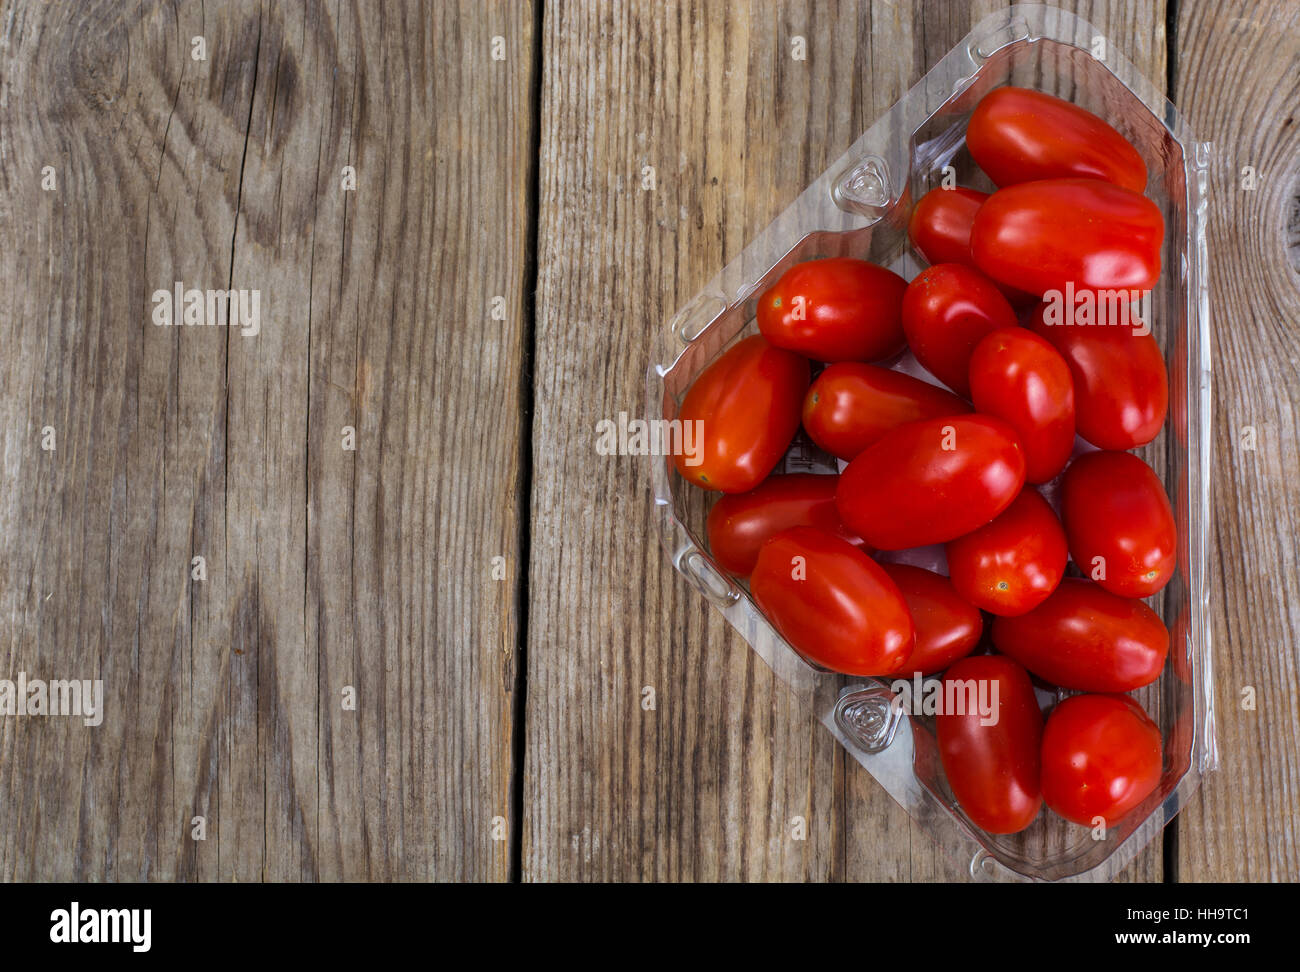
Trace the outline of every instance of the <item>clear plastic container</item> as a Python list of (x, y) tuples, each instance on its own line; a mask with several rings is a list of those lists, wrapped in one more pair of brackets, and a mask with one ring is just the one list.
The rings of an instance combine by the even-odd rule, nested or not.
[[(1166, 225), (1162, 276), (1151, 299), (1152, 333), (1163, 349), (1170, 376), (1170, 416), (1158, 439), (1138, 452), (1160, 475), (1177, 509), (1180, 550), (1178, 573), (1150, 603), (1165, 620), (1173, 635), (1168, 665), (1158, 682), (1133, 694), (1163, 729), (1165, 773), (1155, 793), (1101, 838), (1044, 810), (1027, 831), (1009, 836), (989, 836), (969, 822), (952, 797), (937, 756), (932, 717), (900, 716), (885, 682), (827, 673), (807, 663), (775, 632), (741, 583), (728, 577), (711, 559), (704, 541), (707, 510), (716, 497), (682, 481), (669, 457), (651, 457), (653, 496), (662, 541), (675, 565), (727, 619), (835, 737), (908, 812), (979, 879), (1110, 880), (1177, 814), (1218, 759), (1215, 741), (1206, 544), (1210, 521), (1211, 377), (1206, 230), (1209, 144), (1196, 141), (1174, 108), (1101, 33), (1079, 17), (1046, 6), (1021, 4), (987, 17), (673, 318), (657, 342), (647, 380), (649, 419), (674, 419), (689, 384), (722, 351), (755, 331), (755, 301), (791, 264), (825, 256), (857, 256), (891, 268), (910, 279), (925, 265), (907, 239), (906, 224), (913, 202), (954, 168), (958, 184), (992, 191), (964, 148), (969, 113), (986, 92), (1008, 83), (1057, 94), (1107, 119), (1136, 146), (1151, 172), (1146, 193), (1161, 209)], [(800, 434), (778, 471), (836, 472), (837, 463)], [(891, 558), (937, 568), (942, 554), (924, 550)], [(925, 376), (909, 352), (889, 366)]]

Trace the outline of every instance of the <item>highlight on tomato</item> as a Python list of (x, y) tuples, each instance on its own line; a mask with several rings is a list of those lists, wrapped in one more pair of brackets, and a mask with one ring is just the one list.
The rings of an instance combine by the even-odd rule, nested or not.
[(1118, 695), (1080, 695), (1065, 699), (1049, 714), (1042, 737), (1041, 788), (1046, 804), (1062, 817), (1087, 827), (1112, 827), (1146, 799), (1160, 782), (1163, 761), (1161, 731), (1137, 702), (1130, 697)]
[[(909, 219), (908, 234), (914, 247), (929, 264), (958, 263), (978, 270), (970, 249), (970, 236), (976, 212), (990, 194), (969, 188), (940, 186), (926, 192), (915, 205)], [(1039, 301), (1037, 296), (994, 281), (1013, 308), (1021, 310)]]
[(790, 267), (758, 301), (757, 320), (759, 331), (773, 346), (793, 351), (820, 362), (876, 361), (888, 358), (902, 350), (904, 343), (900, 311), (907, 282), (894, 272), (864, 260), (843, 257), (807, 261)]
[(977, 411), (1002, 418), (1016, 430), (1025, 451), (1026, 481), (1036, 484), (1046, 483), (1058, 476), (1069, 461), (1075, 443), (1075, 402), (1073, 381), (1069, 365), (1047, 339), (1018, 327), (998, 330), (987, 334), (972, 352), (969, 369), (971, 397)]
[(1046, 305), (1040, 305), (1027, 319), (1025, 328), (1049, 341), (1066, 360), (1073, 382), (1076, 434), (1099, 448), (1120, 451), (1135, 448), (1153, 440), (1163, 427), (1168, 408), (1169, 394), (1166, 368), (1161, 350), (1152, 335), (1140, 328), (1113, 323), (1109, 311), (1094, 326), (1050, 324), (1045, 319)]
[(896, 584), (903, 596), (915, 626), (915, 642), (913, 651), (904, 663), (892, 675), (909, 677), (917, 673), (926, 676), (942, 671), (952, 663), (970, 654), (978, 644), (983, 631), (983, 619), (979, 610), (960, 596), (948, 578), (920, 567), (896, 563), (881, 563), (881, 567)]
[(1148, 176), (1146, 165), (1133, 145), (1111, 125), (1093, 113), (1051, 94), (1007, 85), (994, 90), (982, 98), (969, 119), (965, 144), (976, 163), (1000, 187), (1038, 180), (1075, 177), (1104, 180), (1139, 193), (1145, 189)]
[(971, 234), (971, 252), (978, 268), (996, 281), (1044, 296), (1049, 292), (1126, 290), (1136, 295), (1151, 289), (1160, 275), (1165, 222), (1159, 208), (1143, 195), (1115, 184), (1092, 179), (1071, 178), (1019, 183), (994, 192), (976, 213)]
[(798, 429), (802, 401), (810, 380), (810, 363), (800, 355), (771, 346), (760, 335), (741, 340), (705, 369), (688, 390), (677, 416), (682, 423), (700, 423), (696, 454), (688, 455), (683, 451), (674, 456), (674, 464), (683, 478), (704, 489), (728, 492), (746, 492), (758, 486), (784, 455)]
[(762, 547), (749, 583), (754, 600), (780, 633), (802, 656), (831, 671), (858, 676), (883, 676), (895, 671), (912, 653), (916, 630), (902, 593), (886, 572), (868, 555), (844, 539), (812, 527), (795, 527), (772, 536)]
[(771, 476), (749, 492), (723, 495), (710, 510), (706, 526), (709, 550), (715, 560), (723, 569), (736, 576), (747, 577), (753, 570), (763, 543), (775, 534), (796, 526), (815, 527), (852, 541), (856, 539), (843, 525), (834, 502), (839, 476), (797, 473)]
[(1071, 555), (1082, 571), (1104, 589), (1123, 597), (1140, 598), (1151, 596), (1163, 588), (1173, 576), (1177, 563), (1177, 530), (1172, 506), (1160, 480), (1148, 464), (1132, 453), (1103, 451), (1084, 454), (1072, 463), (1061, 483), (1061, 510)]
[(998, 650), (1022, 663), (1030, 672), (1059, 687), (1088, 692), (1126, 692), (1149, 684), (1158, 678), (1164, 666), (1170, 642), (1168, 630), (1157, 614), (1140, 600), (1120, 597), (1085, 579), (1065, 578), (1051, 595), (1034, 609), (1022, 615), (996, 617), (992, 626), (992, 642)]
[(994, 284), (979, 271), (960, 264), (951, 263), (934, 265), (924, 270), (911, 281), (903, 298), (902, 320), (907, 342), (920, 364), (958, 394), (969, 396), (969, 363), (975, 347), (990, 331), (1018, 326), (1015, 311)]
[(1005, 511), (989, 523), (946, 544), (946, 553), (951, 580), (958, 593), (971, 604), (1000, 616), (1021, 615), (1037, 607), (1054, 592), (1062, 580), (1068, 559), (1066, 533), (1048, 502), (1034, 488), (1025, 488)]
[(986, 524), (1009, 506), (1024, 486), (1024, 454), (1013, 429), (998, 418), (976, 414), (939, 417), (910, 423), (891, 430), (851, 461), (841, 474), (836, 503), (845, 524), (877, 550), (895, 550), (946, 542)]
[(843, 362), (830, 365), (814, 380), (804, 400), (802, 419), (804, 428), (818, 446), (840, 459), (851, 460), (889, 431), (907, 422), (944, 415), (968, 413), (972, 408), (967, 402), (948, 391), (909, 375), (865, 363)]
[[(946, 671), (943, 681), (944, 711), (936, 717), (936, 739), (943, 769), (957, 802), (973, 823), (991, 834), (1017, 833), (1030, 825), (1043, 804), (1040, 777), (1043, 722), (1030, 678), (1023, 668), (1010, 658), (986, 654), (959, 660)], [(946, 711), (946, 704), (952, 699), (962, 700), (961, 711)]]

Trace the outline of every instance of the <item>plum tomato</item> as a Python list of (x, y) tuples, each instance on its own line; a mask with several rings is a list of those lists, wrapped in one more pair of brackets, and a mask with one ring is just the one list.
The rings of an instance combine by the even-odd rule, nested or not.
[(1045, 499), (1034, 489), (1027, 487), (1005, 511), (989, 523), (947, 544), (946, 553), (951, 580), (958, 593), (971, 604), (999, 616), (1013, 616), (1027, 613), (1048, 598), (1061, 582), (1067, 562), (1066, 535), (1056, 515)]
[(915, 646), (907, 661), (892, 674), (907, 678), (918, 672), (924, 676), (942, 671), (955, 661), (968, 655), (977, 645), (983, 632), (983, 618), (978, 609), (960, 597), (948, 578), (923, 568), (904, 564), (882, 563), (881, 567), (899, 588), (914, 622), (915, 632)]
[(1000, 187), (1037, 180), (1074, 177), (1103, 180), (1140, 193), (1145, 189), (1148, 175), (1144, 161), (1130, 142), (1102, 118), (1059, 97), (1033, 90), (1008, 86), (995, 89), (980, 101), (971, 116), (966, 133), (966, 145), (974, 161)]
[(820, 362), (875, 361), (887, 358), (901, 350), (904, 344), (901, 320), (901, 303), (907, 284), (898, 274), (864, 260), (838, 257), (803, 262), (790, 267), (758, 301), (757, 321), (760, 332), (773, 346), (790, 350)]
[(1108, 322), (1091, 326), (1047, 324), (1044, 303), (1028, 316), (1025, 328), (1049, 341), (1065, 359), (1071, 371), (1075, 401), (1076, 433), (1098, 448), (1123, 451), (1149, 442), (1159, 434), (1167, 414), (1169, 393), (1165, 362), (1155, 338), (1139, 329)]
[(1159, 478), (1143, 460), (1127, 452), (1098, 451), (1082, 455), (1071, 464), (1061, 483), (1061, 510), (1070, 552), (1079, 569), (1103, 588), (1121, 597), (1144, 598), (1156, 593), (1169, 582), (1177, 565), (1177, 531), (1171, 503)]
[[(1017, 833), (1030, 825), (1041, 808), (1040, 770), (1043, 721), (1029, 676), (1016, 661), (1002, 656), (984, 655), (961, 659), (945, 672), (943, 697), (946, 705), (950, 698), (964, 699), (963, 712), (944, 711), (936, 717), (936, 736), (941, 762), (955, 798), (972, 822), (991, 834)], [(974, 700), (984, 695), (986, 717)]]
[(1002, 418), (1016, 430), (1025, 452), (1026, 481), (1036, 484), (1049, 482), (1064, 469), (1072, 453), (1075, 437), (1075, 408), (1073, 382), (1069, 365), (1048, 340), (1023, 328), (998, 329), (985, 336), (972, 352), (969, 378), (972, 400), (978, 412)]
[(1159, 783), (1163, 763), (1161, 731), (1136, 701), (1123, 695), (1078, 695), (1063, 700), (1049, 715), (1042, 736), (1041, 787), (1048, 807), (1067, 820), (1089, 827), (1114, 825), (1149, 796)]
[(1065, 294), (1068, 286), (1074, 291), (1150, 290), (1160, 275), (1164, 222), (1159, 207), (1141, 194), (1114, 184), (1093, 179), (1048, 179), (1013, 185), (993, 193), (976, 214), (971, 234), (972, 255), (979, 269), (998, 282), (1043, 295), (1050, 291)]
[(1169, 646), (1169, 632), (1156, 613), (1139, 600), (1118, 597), (1088, 580), (1067, 577), (1044, 602), (1024, 615), (994, 618), (991, 641), (999, 651), (1016, 659), (1035, 675), (1062, 688), (1091, 692), (1126, 692), (1154, 682), (1163, 669)]
[(701, 433), (693, 456), (682, 450), (674, 456), (675, 467), (685, 479), (705, 489), (744, 493), (756, 487), (769, 474), (786, 451), (799, 427), (800, 408), (810, 380), (810, 365), (803, 356), (771, 346), (758, 335), (744, 339), (723, 354), (699, 375), (685, 396), (678, 417), (683, 422), (700, 422)]
[(930, 264), (958, 263), (974, 267), (973, 259), (970, 253), (970, 233), (976, 212), (990, 194), (963, 187), (944, 188), (939, 187), (926, 192), (913, 208), (908, 227), (909, 236), (913, 244)]
[[(976, 268), (970, 249), (970, 235), (975, 213), (990, 194), (963, 187), (937, 187), (924, 194), (914, 207), (909, 221), (908, 232), (913, 245), (929, 264), (956, 263)], [(1020, 310), (1037, 302), (1037, 297), (1014, 288), (994, 282), (1014, 308)]]
[(985, 335), (994, 330), (1019, 326), (1015, 311), (994, 284), (979, 271), (960, 264), (950, 263), (931, 266), (916, 276), (908, 286), (902, 305), (902, 322), (907, 341), (920, 364), (960, 395), (969, 396), (969, 361), (974, 348)]
[(948, 391), (909, 375), (865, 363), (843, 362), (828, 366), (813, 382), (804, 400), (802, 420), (804, 428), (818, 446), (840, 459), (851, 460), (891, 429), (910, 421), (972, 411), (970, 405)]
[(835, 505), (835, 494), (839, 476), (797, 473), (771, 476), (748, 493), (723, 495), (713, 506), (707, 518), (707, 532), (710, 554), (723, 569), (738, 577), (746, 577), (753, 571), (762, 544), (773, 535), (794, 526), (812, 526), (855, 541), (843, 525)]
[(882, 568), (868, 555), (844, 539), (812, 527), (795, 527), (774, 535), (762, 547), (749, 584), (755, 601), (780, 633), (802, 656), (832, 671), (857, 676), (884, 676), (894, 671), (911, 655), (916, 631), (902, 593)]
[(966, 534), (995, 518), (1013, 502), (1024, 484), (1024, 454), (1014, 430), (998, 418), (974, 414), (920, 420), (894, 428), (852, 460), (842, 472), (835, 502), (846, 525), (876, 550), (896, 550), (945, 542)]

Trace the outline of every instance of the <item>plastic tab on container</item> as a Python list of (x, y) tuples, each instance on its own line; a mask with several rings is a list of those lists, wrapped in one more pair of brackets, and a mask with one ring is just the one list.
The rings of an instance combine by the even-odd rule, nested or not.
[(882, 218), (893, 203), (893, 195), (890, 185), (887, 166), (884, 160), (877, 156), (867, 156), (850, 165), (835, 182), (831, 193), (838, 208), (866, 217), (873, 222)]
[(887, 748), (894, 739), (901, 716), (901, 711), (894, 703), (895, 696), (888, 688), (876, 687), (848, 692), (839, 699), (835, 709), (835, 721), (840, 730), (859, 747), (869, 753), (878, 753)]
[(974, 855), (969, 866), (969, 871), (972, 879), (983, 882), (994, 881), (999, 877), (999, 865), (996, 859), (987, 851), (981, 848)]
[(681, 561), (682, 572), (692, 579), (700, 590), (709, 600), (724, 606), (738, 599), (739, 595), (737, 588), (712, 565), (698, 548), (689, 550)]
[(673, 319), (670, 325), (673, 334), (684, 344), (689, 344), (699, 337), (711, 323), (727, 310), (728, 304), (722, 297), (710, 294), (700, 294), (681, 309)]
[(1030, 37), (1029, 25), (1023, 17), (1015, 17), (999, 28), (977, 36), (970, 41), (967, 51), (972, 62), (977, 67), (999, 50), (1016, 42)]

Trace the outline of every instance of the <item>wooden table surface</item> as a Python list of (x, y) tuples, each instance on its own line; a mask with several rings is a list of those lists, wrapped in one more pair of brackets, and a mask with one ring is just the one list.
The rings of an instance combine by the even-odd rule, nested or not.
[[(104, 721), (0, 717), (0, 878), (104, 880), (961, 880), (967, 877), (833, 741), (669, 563), (653, 537), (645, 462), (596, 453), (595, 422), (640, 410), (650, 341), (667, 319), (997, 3), (921, 2), (410, 2), (0, 2), (0, 317), (9, 336), (0, 359), (0, 677), (103, 679)], [(1215, 145), (1211, 239), (1215, 363), (1213, 615), (1222, 769), (1125, 874), (1136, 880), (1300, 879), (1300, 549), (1300, 277), (1300, 8), (1289, 1), (1065, 2), (1107, 34)], [(153, 325), (153, 293), (183, 287), (259, 290), (261, 331)], [(793, 36), (806, 37), (806, 60), (791, 57)]]

